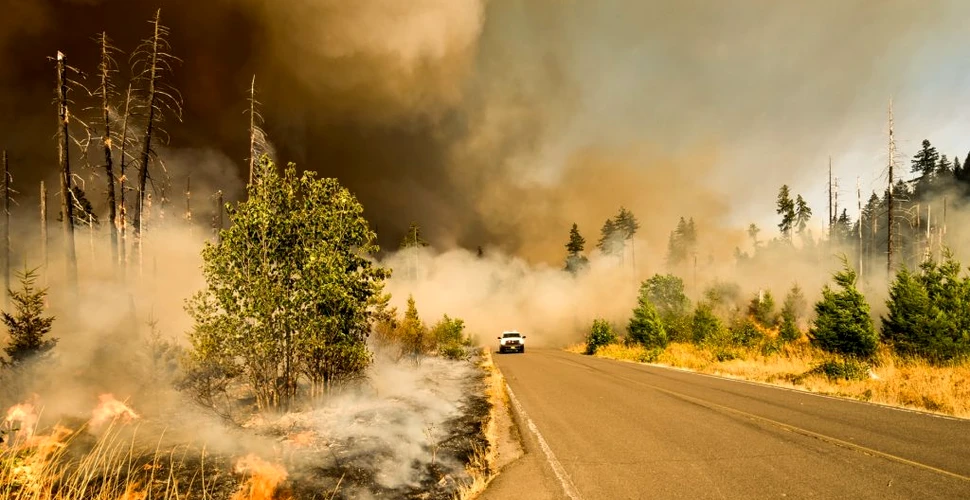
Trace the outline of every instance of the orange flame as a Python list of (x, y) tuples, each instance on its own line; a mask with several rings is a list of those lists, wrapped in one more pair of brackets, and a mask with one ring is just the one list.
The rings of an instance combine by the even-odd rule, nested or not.
[(232, 500), (273, 500), (277, 488), (287, 477), (287, 471), (280, 465), (266, 462), (254, 454), (250, 454), (237, 461), (235, 468), (235, 473), (250, 474), (249, 478), (230, 499)]
[[(39, 418), (33, 405), (29, 403), (23, 403), (15, 405), (8, 409), (4, 423), (7, 430), (14, 430), (19, 429), (22, 436), (30, 437), (34, 433), (35, 427)], [(14, 427), (14, 422), (20, 423), (18, 427)]]
[(74, 432), (69, 429), (57, 424), (49, 435), (34, 435), (18, 448), (23, 454), (23, 459), (9, 470), (9, 476), (12, 480), (23, 485), (27, 489), (35, 493), (40, 492), (43, 486), (48, 483), (52, 472), (51, 468), (58, 452), (66, 446), (65, 439)]
[(132, 410), (129, 406), (115, 399), (112, 394), (103, 394), (99, 396), (100, 403), (93, 411), (92, 418), (90, 422), (92, 427), (98, 427), (110, 421), (120, 418), (127, 422), (128, 421), (139, 418), (139, 415)]
[(119, 500), (145, 500), (147, 497), (147, 491), (142, 489), (140, 483), (135, 482), (127, 483), (126, 489), (118, 499)]

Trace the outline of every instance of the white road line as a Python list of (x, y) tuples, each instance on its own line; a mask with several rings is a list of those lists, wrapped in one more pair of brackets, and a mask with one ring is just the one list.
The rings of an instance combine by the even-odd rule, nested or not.
[(534, 423), (529, 417), (515, 396), (510, 386), (506, 382), (506, 387), (511, 401), (516, 410), (536, 437), (542, 450), (559, 481), (566, 495), (573, 500), (581, 500), (581, 497), (576, 489), (569, 476), (561, 464), (552, 451)]

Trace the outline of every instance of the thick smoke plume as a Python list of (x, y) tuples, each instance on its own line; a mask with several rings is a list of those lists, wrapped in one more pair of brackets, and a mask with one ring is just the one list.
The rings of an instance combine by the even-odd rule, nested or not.
[(246, 155), (245, 92), (256, 73), (268, 131), (283, 158), (340, 178), (362, 199), (385, 247), (395, 247), (411, 219), (420, 222), (438, 247), (486, 245), (547, 261), (558, 258), (559, 242), (533, 228), (566, 228), (574, 220), (591, 226), (621, 203), (642, 216), (646, 226), (663, 235), (679, 215), (717, 218), (705, 223), (719, 225), (761, 219), (779, 184), (802, 185), (813, 206), (822, 204), (825, 156), (851, 150), (858, 163), (849, 167), (874, 183), (883, 166), (885, 101), (896, 94), (904, 138), (920, 130), (937, 112), (921, 116), (907, 97), (920, 91), (907, 68), (918, 65), (920, 75), (943, 74), (967, 7), (949, 2), (817, 2), (795, 4), (757, 1), (738, 6), (707, 1), (635, 3), (616, 0), (595, 3), (458, 0), (324, 2), (126, 2), (115, 0), (59, 2), (6, 0), (2, 5), (12, 21), (0, 37), (0, 114), (18, 118), (0, 124), (0, 135), (27, 184), (53, 166), (50, 54), (64, 49), (72, 64), (91, 73), (96, 62), (92, 35), (106, 29), (120, 47), (128, 50), (147, 35), (147, 21), (157, 6), (173, 32), (173, 52), (185, 61), (175, 69), (175, 85), (185, 96), (184, 123), (170, 127), (174, 147), (214, 148), (241, 166)]

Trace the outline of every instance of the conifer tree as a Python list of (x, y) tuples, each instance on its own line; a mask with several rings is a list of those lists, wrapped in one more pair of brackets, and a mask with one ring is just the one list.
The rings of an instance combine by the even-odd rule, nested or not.
[(781, 221), (778, 225), (783, 237), (790, 241), (791, 239), (791, 233), (796, 220), (795, 204), (790, 195), (790, 191), (788, 185), (783, 185), (780, 189), (778, 195), (776, 213), (781, 216)]
[(800, 194), (796, 197), (795, 208), (795, 226), (799, 235), (803, 235), (808, 223), (812, 215), (812, 210)]
[(605, 255), (614, 256), (618, 255), (622, 252), (623, 244), (618, 228), (614, 219), (610, 218), (604, 222), (600, 232), (600, 238), (597, 244), (597, 248)]
[(789, 291), (785, 299), (781, 313), (782, 321), (779, 333), (780, 338), (788, 343), (797, 340), (801, 337), (801, 332), (798, 327), (798, 321), (805, 312), (806, 304), (804, 296), (799, 286), (796, 283)]
[(12, 314), (6, 311), (2, 313), (2, 321), (8, 330), (9, 342), (4, 351), (10, 360), (0, 360), (5, 364), (18, 366), (35, 357), (44, 355), (56, 346), (58, 339), (49, 337), (54, 320), (54, 316), (44, 316), (47, 288), (36, 288), (37, 269), (25, 270), (16, 274), (21, 286), (19, 290), (8, 291), (15, 312)]
[(821, 300), (815, 304), (816, 320), (808, 333), (812, 344), (828, 352), (861, 358), (869, 358), (876, 353), (878, 339), (870, 315), (870, 308), (865, 298), (856, 287), (857, 274), (843, 258), (843, 269), (834, 274), (834, 280), (841, 290), (833, 290), (827, 283), (823, 289)]
[(564, 269), (574, 274), (585, 268), (588, 264), (588, 259), (583, 254), (586, 240), (580, 235), (577, 223), (573, 223), (569, 235), (569, 240), (565, 246), (567, 250), (567, 255)]

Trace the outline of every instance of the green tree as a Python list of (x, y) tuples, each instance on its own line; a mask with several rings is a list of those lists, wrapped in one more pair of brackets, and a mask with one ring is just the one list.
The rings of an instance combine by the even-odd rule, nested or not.
[(796, 197), (795, 208), (795, 226), (799, 235), (803, 235), (809, 221), (812, 215), (812, 210), (800, 194)]
[(915, 186), (915, 191), (917, 196), (921, 196), (928, 191), (933, 182), (934, 173), (936, 172), (940, 158), (939, 154), (936, 148), (932, 146), (929, 140), (923, 139), (921, 148), (916, 154), (911, 161), (911, 172), (920, 174)]
[(888, 315), (882, 318), (882, 337), (900, 354), (925, 358), (937, 364), (970, 357), (970, 319), (966, 312), (970, 299), (970, 278), (960, 275), (960, 265), (948, 251), (946, 257), (942, 262), (928, 261), (921, 264), (921, 273), (914, 275), (904, 268), (899, 271), (890, 289), (890, 296), (887, 301)]
[(26, 270), (17, 273), (21, 289), (8, 291), (15, 312), (11, 314), (5, 310), (2, 314), (2, 320), (7, 329), (9, 337), (8, 345), (3, 349), (10, 361), (0, 360), (12, 366), (19, 366), (32, 359), (43, 356), (56, 346), (58, 338), (49, 338), (54, 320), (54, 316), (44, 316), (47, 288), (36, 288), (36, 269)]
[(636, 233), (640, 226), (640, 225), (633, 213), (625, 208), (621, 206), (617, 214), (614, 219), (614, 224), (619, 234), (623, 241), (631, 240)]
[(411, 222), (407, 232), (402, 240), (400, 247), (401, 249), (425, 247), (429, 247), (429, 243), (422, 237), (420, 226), (415, 222)]
[(671, 340), (682, 341), (688, 340), (690, 333), (690, 301), (685, 292), (685, 286), (682, 279), (672, 274), (661, 275), (656, 274), (641, 284), (640, 295), (650, 302), (656, 309)]
[(836, 292), (827, 283), (822, 290), (822, 299), (815, 304), (816, 319), (809, 333), (812, 344), (828, 352), (861, 358), (869, 358), (876, 352), (878, 339), (870, 315), (870, 308), (864, 297), (856, 287), (856, 272), (843, 260), (843, 269), (834, 274), (834, 281), (842, 289)]
[(752, 242), (752, 247), (756, 252), (760, 245), (758, 238), (758, 234), (761, 230), (755, 223), (751, 223), (747, 229), (747, 233)]
[(389, 272), (373, 263), (375, 237), (356, 198), (333, 178), (318, 179), (308, 170), (298, 177), (293, 163), (280, 175), (270, 160), (264, 156), (259, 165), (258, 181), (249, 186), (248, 198), (235, 207), (226, 206), (232, 224), (221, 232), (217, 243), (207, 243), (202, 253), (206, 287), (190, 298), (185, 307), (196, 323), (189, 335), (195, 367), (216, 367), (227, 373), (237, 372), (245, 376), (260, 408), (287, 408), (297, 394), (301, 375), (309, 382), (310, 396), (320, 395), (335, 384), (362, 374), (372, 359), (365, 342), (373, 319), (375, 298), (379, 295)]
[(584, 269), (588, 266), (588, 261), (587, 257), (583, 255), (586, 240), (580, 235), (577, 223), (573, 223), (569, 233), (569, 239), (566, 245), (567, 253), (564, 270), (568, 271), (575, 274)]
[(767, 291), (760, 292), (749, 302), (748, 314), (765, 327), (774, 327), (777, 323), (777, 315), (775, 309), (775, 302), (771, 292)]
[(781, 221), (778, 225), (783, 237), (790, 241), (792, 232), (796, 219), (795, 203), (790, 196), (790, 191), (788, 185), (784, 185), (780, 188), (777, 200), (777, 204), (776, 213), (782, 217)]
[(420, 360), (420, 357), (427, 354), (429, 350), (429, 337), (428, 330), (426, 326), (419, 316), (413, 296), (409, 295), (406, 312), (403, 321), (399, 324), (400, 332), (397, 337), (401, 339), (402, 345), (402, 355), (410, 358), (415, 361)]
[(597, 244), (597, 248), (605, 255), (612, 256), (617, 256), (623, 253), (623, 245), (622, 233), (612, 218), (605, 221), (600, 232), (600, 238)]
[(633, 316), (628, 323), (628, 340), (648, 348), (665, 348), (669, 341), (666, 329), (647, 293), (642, 288), (638, 300), (638, 305), (633, 311)]
[(446, 313), (431, 329), (429, 333), (431, 338), (435, 345), (434, 349), (437, 354), (447, 359), (456, 360), (466, 359), (467, 355), (466, 348), (470, 343), (470, 339), (466, 337), (464, 333), (465, 327), (464, 321), (458, 318), (450, 318)]
[(782, 321), (779, 334), (780, 338), (787, 342), (792, 342), (801, 338), (801, 332), (798, 325), (799, 321), (804, 314), (807, 304), (801, 289), (796, 283), (789, 291), (785, 298), (781, 313)]
[(687, 261), (690, 255), (696, 252), (697, 235), (696, 228), (693, 218), (688, 221), (681, 217), (675, 230), (671, 233), (668, 244), (667, 264), (672, 267), (679, 265)]
[(613, 343), (617, 342), (617, 336), (611, 324), (604, 319), (596, 319), (593, 323), (590, 331), (586, 339), (586, 354), (591, 355), (595, 354), (598, 348)]
[(698, 304), (694, 312), (692, 320), (693, 340), (696, 344), (702, 344), (708, 342), (715, 341), (720, 338), (724, 328), (721, 321), (714, 312), (712, 305), (708, 303), (703, 302)]

